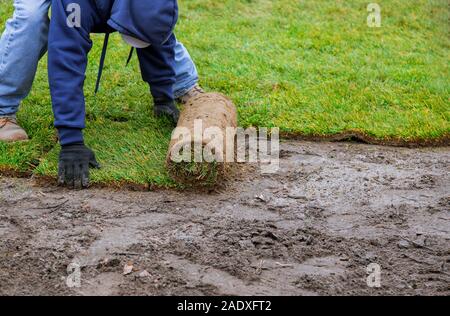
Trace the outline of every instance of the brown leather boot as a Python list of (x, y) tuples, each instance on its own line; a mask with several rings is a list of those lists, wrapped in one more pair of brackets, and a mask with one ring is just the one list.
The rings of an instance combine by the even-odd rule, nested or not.
[(12, 142), (23, 141), (28, 140), (28, 136), (26, 132), (19, 126), (16, 119), (12, 117), (0, 117), (0, 142)]
[(206, 92), (199, 86), (201, 85), (196, 84), (195, 86), (184, 95), (180, 98), (179, 97), (178, 102), (182, 104), (186, 104), (190, 99), (200, 94), (202, 94)]

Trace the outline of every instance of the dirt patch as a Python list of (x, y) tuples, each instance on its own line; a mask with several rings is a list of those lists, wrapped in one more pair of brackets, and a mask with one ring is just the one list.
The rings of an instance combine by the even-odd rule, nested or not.
[[(211, 295), (226, 294), (295, 295), (358, 294), (450, 295), (450, 225), (450, 148), (413, 149), (381, 147), (361, 144), (294, 142), (289, 141), (281, 145), (281, 170), (274, 175), (260, 175), (258, 171), (231, 181), (219, 192), (211, 193), (163, 191), (138, 192), (101, 189), (73, 192), (58, 188), (37, 186), (32, 180), (0, 178), (0, 294), (129, 295)], [(372, 262), (381, 266), (381, 288), (370, 288), (367, 284), (367, 268)], [(81, 268), (81, 287), (68, 288), (66, 281), (74, 264)], [(124, 275), (122, 270), (130, 262), (134, 268), (131, 273)]]

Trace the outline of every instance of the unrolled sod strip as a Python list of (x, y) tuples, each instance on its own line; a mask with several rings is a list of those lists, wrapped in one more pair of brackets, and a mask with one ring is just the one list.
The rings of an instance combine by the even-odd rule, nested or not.
[(223, 179), (227, 169), (234, 160), (235, 148), (234, 144), (235, 132), (237, 125), (237, 111), (233, 102), (221, 94), (215, 93), (205, 93), (192, 98), (185, 106), (180, 116), (177, 127), (173, 133), (166, 161), (167, 168), (170, 176), (181, 184), (206, 186), (213, 185)]

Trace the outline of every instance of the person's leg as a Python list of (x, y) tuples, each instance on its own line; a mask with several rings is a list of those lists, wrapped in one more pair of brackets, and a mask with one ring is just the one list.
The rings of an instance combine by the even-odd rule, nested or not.
[[(54, 124), (59, 133), (59, 141), (62, 146), (70, 144), (83, 142), (82, 130), (85, 126), (85, 100), (83, 91), (88, 58), (88, 54), (92, 47), (92, 42), (89, 34), (102, 23), (93, 1), (89, 0), (59, 0), (52, 2), (52, 15), (49, 34), (48, 59), (48, 73), (54, 119)], [(80, 18), (80, 25), (68, 26), (67, 21), (71, 12), (68, 8), (74, 4), (78, 5), (81, 13)]]
[(160, 45), (150, 45), (149, 47), (142, 49), (137, 49), (141, 71), (142, 79), (149, 84), (154, 103), (154, 111), (156, 116), (160, 116), (167, 115), (175, 124), (178, 120), (179, 112), (175, 105), (174, 86), (176, 80), (175, 63), (175, 50), (176, 40), (173, 34), (166, 42)]
[(45, 54), (47, 41), (49, 20), (48, 15), (50, 0), (14, 0), (14, 5), (15, 9), (13, 17), (7, 21), (5, 30), (0, 40), (0, 117), (9, 116), (14, 116), (18, 110), (20, 102), (29, 94), (35, 75), (39, 59)]
[(176, 81), (174, 86), (174, 90), (175, 98), (180, 99), (197, 87), (198, 81), (198, 73), (195, 65), (189, 53), (185, 47), (181, 42), (177, 41), (175, 47), (175, 63)]
[(137, 49), (137, 52), (141, 71), (142, 79), (150, 85), (151, 94), (155, 100), (162, 99), (169, 101), (173, 101), (175, 99), (174, 92), (174, 86), (176, 78), (175, 65), (175, 49), (176, 41), (173, 35), (166, 42), (160, 45), (155, 45), (155, 44), (143, 49)]

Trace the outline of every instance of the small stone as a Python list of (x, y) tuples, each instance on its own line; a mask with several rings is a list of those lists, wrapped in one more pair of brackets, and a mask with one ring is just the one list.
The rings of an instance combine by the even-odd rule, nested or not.
[(426, 240), (425, 242), (426, 238), (424, 236), (420, 236), (414, 240), (414, 246), (418, 248), (424, 248), (426, 245)]
[(369, 261), (373, 261), (377, 259), (377, 255), (373, 252), (367, 252), (364, 257), (365, 259)]
[(258, 195), (257, 196), (256, 194), (255, 199), (265, 203), (267, 203), (269, 200), (262, 194)]
[(124, 267), (123, 271), (123, 275), (127, 275), (132, 273), (133, 271), (134, 266), (133, 265), (130, 261), (129, 263), (127, 263)]
[(144, 270), (139, 273), (139, 277), (143, 278), (148, 277), (150, 277), (150, 273), (148, 271)]
[(406, 249), (410, 248), (410, 243), (406, 240), (403, 240), (399, 241), (397, 245), (398, 245), (398, 247), (402, 249)]

